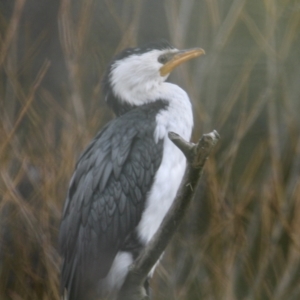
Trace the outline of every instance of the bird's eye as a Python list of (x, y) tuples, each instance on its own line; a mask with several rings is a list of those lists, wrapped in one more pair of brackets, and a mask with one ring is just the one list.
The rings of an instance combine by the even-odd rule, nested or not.
[(158, 62), (162, 64), (165, 64), (168, 60), (168, 59), (167, 55), (163, 54), (164, 55), (160, 55), (158, 58)]

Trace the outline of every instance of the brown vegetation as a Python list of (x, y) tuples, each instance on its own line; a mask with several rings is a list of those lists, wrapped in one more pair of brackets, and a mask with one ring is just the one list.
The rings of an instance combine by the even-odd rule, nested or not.
[(194, 105), (195, 119), (194, 138), (216, 128), (222, 137), (214, 154), (208, 161), (197, 195), (178, 233), (169, 246), (166, 254), (152, 281), (154, 299), (201, 299), (205, 300), (300, 299), (299, 275), (300, 271), (300, 149), (300, 6), (297, 0), (185, 0), (120, 1), (96, 0), (1, 0), (0, 5), (0, 197), (0, 299), (59, 300), (59, 277), (60, 259), (57, 249), (57, 236), (62, 207), (70, 178), (77, 158), (93, 136), (112, 115), (106, 107), (101, 95), (101, 76), (110, 58), (122, 48), (160, 38), (168, 38), (178, 49), (199, 46), (206, 50), (206, 56), (178, 69), (170, 78), (188, 91)]

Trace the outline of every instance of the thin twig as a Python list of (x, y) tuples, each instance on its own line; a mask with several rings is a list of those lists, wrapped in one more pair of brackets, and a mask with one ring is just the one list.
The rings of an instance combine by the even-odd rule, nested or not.
[(49, 67), (50, 67), (50, 61), (46, 60), (39, 71), (27, 99), (28, 99), (20, 113), (14, 125), (14, 126), (8, 135), (7, 139), (4, 142), (1, 148), (0, 149), (0, 158), (4, 152), (5, 149), (10, 142), (20, 124), (31, 105), (34, 99), (34, 98), (36, 91), (40, 85), (47, 72)]
[(19, 0), (15, 2), (15, 5), (12, 17), (4, 40), (2, 46), (0, 50), (0, 66), (2, 65), (5, 59), (11, 44), (14, 38), (20, 22), (20, 20), (25, 2), (25, 0)]

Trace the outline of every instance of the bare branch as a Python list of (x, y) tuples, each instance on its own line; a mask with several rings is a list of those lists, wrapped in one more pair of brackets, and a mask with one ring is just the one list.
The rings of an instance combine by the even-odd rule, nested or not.
[(172, 141), (184, 154), (189, 162), (189, 166), (185, 178), (176, 198), (164, 219), (158, 230), (149, 243), (132, 265), (127, 275), (124, 283), (118, 295), (118, 300), (142, 300), (147, 298), (143, 285), (149, 273), (155, 264), (160, 258), (182, 219), (187, 208), (193, 197), (206, 160), (219, 139), (219, 134), (215, 130), (208, 134), (204, 134), (197, 144), (190, 143), (186, 141), (176, 133), (169, 132), (169, 137)]

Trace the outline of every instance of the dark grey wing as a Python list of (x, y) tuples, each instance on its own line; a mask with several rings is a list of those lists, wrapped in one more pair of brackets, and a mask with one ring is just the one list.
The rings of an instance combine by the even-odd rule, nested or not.
[(65, 204), (60, 231), (60, 242), (62, 254), (64, 258), (62, 273), (62, 289), (67, 288), (71, 300), (84, 299), (88, 291), (94, 288), (102, 277), (106, 276), (118, 250), (124, 248), (125, 241), (133, 232), (141, 218), (147, 194), (151, 187), (156, 172), (161, 162), (163, 147), (163, 141), (154, 142), (155, 118), (158, 111), (156, 107), (155, 109), (135, 109), (109, 123), (98, 135), (93, 141), (81, 157), (71, 180), (68, 196)]

